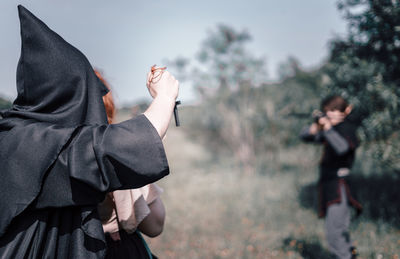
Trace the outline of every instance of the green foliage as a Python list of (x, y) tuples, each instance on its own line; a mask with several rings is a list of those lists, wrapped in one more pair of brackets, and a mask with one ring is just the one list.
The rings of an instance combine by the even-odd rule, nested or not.
[(7, 109), (11, 107), (12, 103), (9, 101), (5, 99), (0, 97), (0, 110)]
[(349, 36), (344, 40), (338, 42), (346, 43), (347, 47), (353, 51), (353, 56), (373, 63), (377, 63), (379, 70), (383, 77), (385, 83), (394, 83), (399, 84), (400, 76), (400, 3), (396, 0), (339, 0), (338, 7), (344, 14), (349, 26)]
[(322, 71), (330, 78), (326, 86), (328, 92), (338, 93), (348, 98), (350, 102), (358, 108), (352, 116), (357, 118), (362, 129), (361, 134), (363, 141), (367, 141), (373, 155), (384, 165), (396, 170), (400, 169), (398, 156), (400, 152), (398, 148), (399, 140), (398, 132), (400, 128), (400, 119), (398, 115), (400, 111), (400, 7), (399, 1), (353, 0), (342, 0), (338, 2), (338, 6), (349, 23), (349, 35), (344, 39), (336, 39), (331, 42), (331, 49), (330, 58)]

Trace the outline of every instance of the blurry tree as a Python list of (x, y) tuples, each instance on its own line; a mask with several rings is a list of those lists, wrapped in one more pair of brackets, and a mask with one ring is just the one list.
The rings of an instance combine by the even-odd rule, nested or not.
[(201, 103), (196, 110), (198, 115), (190, 123), (192, 127), (208, 137), (210, 145), (216, 148), (223, 146), (228, 148), (234, 154), (235, 160), (239, 162), (245, 172), (249, 173), (254, 172), (254, 162), (257, 143), (254, 126), (255, 119), (258, 115), (257, 104), (268, 110), (270, 115), (273, 113), (273, 107), (260, 96), (259, 101), (255, 99), (255, 89), (261, 86), (267, 78), (263, 59), (254, 57), (246, 50), (245, 45), (250, 39), (250, 35), (245, 31), (238, 31), (226, 25), (219, 25), (215, 30), (210, 32), (202, 45), (197, 57), (196, 64), (192, 66), (189, 73), (188, 68), (189, 62), (183, 58), (178, 58), (174, 63), (180, 75), (179, 79), (190, 79), (197, 93)]
[(0, 110), (7, 109), (11, 107), (12, 103), (9, 101), (1, 97), (0, 98)]
[[(198, 55), (197, 64), (192, 66), (191, 73), (186, 66), (190, 63), (182, 57), (172, 63), (180, 75), (179, 80), (190, 79), (198, 93), (201, 102), (191, 114), (190, 122), (191, 128), (197, 130), (196, 134), (205, 135), (208, 139), (209, 146), (218, 150), (222, 147), (227, 148), (234, 154), (235, 160), (239, 162), (245, 172), (252, 173), (257, 165), (275, 160), (283, 146), (298, 143), (298, 135), (299, 129), (304, 123), (304, 118), (310, 118), (311, 111), (318, 105), (320, 96), (318, 90), (322, 80), (317, 71), (310, 73), (303, 71), (297, 59), (290, 57), (281, 67), (281, 76), (282, 82), (277, 84), (266, 83), (267, 79), (264, 59), (252, 56), (246, 49), (246, 44), (252, 39), (246, 31), (237, 31), (228, 26), (220, 25), (216, 30), (209, 33)], [(299, 119), (303, 121), (299, 124)]]
[(319, 108), (321, 98), (324, 94), (323, 89), (324, 81), (324, 77), (319, 68), (312, 71), (307, 71), (303, 69), (299, 61), (293, 57), (289, 57), (286, 62), (283, 63), (279, 66), (280, 82), (275, 84), (278, 89), (278, 93), (275, 94), (274, 101), (276, 104), (276, 109), (278, 112), (276, 119), (281, 131), (286, 132), (287, 136), (279, 138), (283, 145), (287, 144), (291, 145), (299, 143), (298, 135), (302, 127), (312, 122), (312, 118), (311, 115), (314, 110)]
[(328, 75), (329, 81), (326, 85), (329, 91), (342, 94), (347, 97), (358, 109), (354, 112), (353, 116), (361, 126), (363, 139), (372, 145), (375, 156), (383, 163), (392, 168), (400, 169), (400, 138), (399, 134), (400, 124), (400, 119), (398, 115), (400, 111), (400, 2), (396, 0), (340, 0), (337, 5), (349, 23), (349, 34), (344, 38), (331, 41), (331, 50), (329, 60), (324, 68), (324, 72)]
[(250, 173), (254, 171), (256, 143), (255, 133), (253, 126), (253, 119), (257, 116), (257, 112), (254, 98), (254, 89), (259, 86), (266, 80), (266, 72), (263, 59), (254, 57), (246, 51), (245, 45), (250, 39), (250, 35), (245, 31), (237, 31), (230, 27), (223, 25), (219, 25), (216, 31), (212, 31), (203, 43), (202, 47), (198, 55), (199, 66), (193, 70), (194, 86), (203, 101), (202, 112), (200, 122), (203, 128), (207, 128), (211, 130), (216, 138), (220, 139), (219, 143), (226, 145), (233, 153), (245, 172)]

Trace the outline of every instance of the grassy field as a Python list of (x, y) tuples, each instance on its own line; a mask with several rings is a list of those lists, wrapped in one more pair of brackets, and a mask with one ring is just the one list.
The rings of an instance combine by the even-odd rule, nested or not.
[[(319, 219), (312, 208), (302, 205), (299, 199), (305, 187), (314, 184), (317, 178), (316, 163), (316, 147), (302, 145), (294, 149), (278, 153), (266, 168), (264, 174), (245, 175), (237, 168), (229, 155), (216, 157), (214, 152), (199, 141), (190, 140), (184, 132), (184, 127), (176, 128), (172, 125), (165, 140), (164, 140), (172, 174), (158, 182), (164, 189), (163, 199), (167, 212), (167, 218), (163, 234), (153, 239), (147, 239), (153, 252), (161, 258), (189, 258), (193, 259), (232, 258), (329, 258), (323, 230), (323, 220)], [(374, 221), (359, 217), (352, 225), (352, 237), (359, 250), (360, 258), (400, 258), (400, 229), (385, 221)], [(310, 197), (316, 197), (311, 192)]]

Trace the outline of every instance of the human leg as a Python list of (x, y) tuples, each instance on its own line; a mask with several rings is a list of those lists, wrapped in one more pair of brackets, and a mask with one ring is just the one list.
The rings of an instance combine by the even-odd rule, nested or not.
[(350, 208), (348, 203), (344, 185), (340, 185), (341, 197), (341, 202), (328, 206), (327, 211), (325, 224), (325, 228), (326, 236), (328, 243), (330, 251), (334, 254), (340, 259), (350, 259), (352, 255), (350, 251), (352, 246), (351, 243), (349, 231), (350, 219)]

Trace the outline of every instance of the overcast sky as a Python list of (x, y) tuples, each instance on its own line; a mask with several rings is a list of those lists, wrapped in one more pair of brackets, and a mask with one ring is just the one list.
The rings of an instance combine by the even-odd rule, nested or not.
[[(336, 8), (336, 0), (307, 0), (303, 1), (291, 0), (202, 0), (198, 1), (184, 0), (153, 0), (149, 1), (127, 0), (112, 1), (108, 0), (28, 0), (24, 1), (0, 0), (0, 95), (12, 99), (16, 98), (15, 81), (16, 67), (20, 52), (19, 22), (17, 12), (17, 5), (22, 4), (66, 40), (83, 52), (94, 66), (102, 69), (113, 87), (119, 105), (126, 103), (148, 98), (148, 94), (145, 85), (145, 75), (152, 64), (163, 65), (162, 60), (173, 59), (179, 56), (193, 58), (200, 48), (201, 43), (207, 35), (208, 31), (215, 29), (217, 24), (227, 24), (238, 30), (247, 29), (254, 39), (248, 46), (250, 52), (257, 56), (266, 57), (269, 77), (275, 79), (277, 66), (291, 55), (296, 56), (305, 67), (318, 66), (327, 55), (327, 41), (336, 35), (345, 35), (346, 25)], [(180, 99), (184, 102), (194, 98), (189, 86), (181, 83), (181, 94)]]

